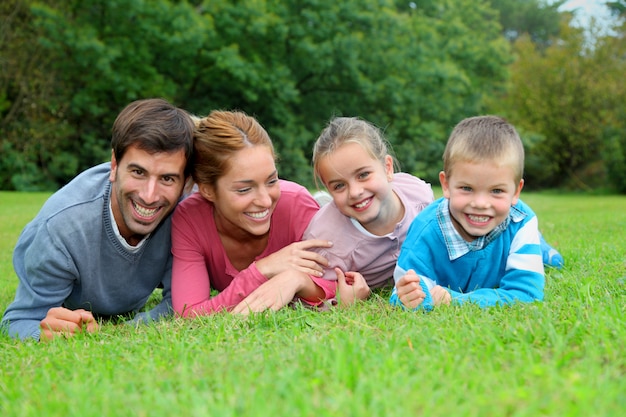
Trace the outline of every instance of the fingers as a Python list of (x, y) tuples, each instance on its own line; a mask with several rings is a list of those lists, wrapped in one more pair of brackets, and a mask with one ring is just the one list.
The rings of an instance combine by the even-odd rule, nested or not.
[(337, 287), (337, 292), (339, 295), (340, 302), (343, 307), (351, 304), (358, 300), (363, 300), (369, 297), (371, 291), (364, 278), (359, 272), (350, 271), (344, 273), (339, 268), (335, 268), (338, 282)]
[(329, 248), (333, 246), (333, 243), (330, 241), (319, 239), (308, 239), (310, 240), (305, 240), (297, 243), (297, 245), (300, 249), (307, 250), (313, 248)]
[(441, 286), (437, 285), (430, 290), (434, 305), (450, 304), (451, 300), (451, 294)]
[(90, 332), (98, 330), (98, 324), (91, 312), (82, 309), (76, 310), (72, 310), (62, 307), (50, 308), (45, 318), (40, 323), (40, 340), (46, 341), (60, 335), (70, 337), (83, 330)]
[(335, 267), (334, 270), (337, 276), (337, 281), (338, 285), (344, 286), (347, 285), (346, 277), (342, 270), (339, 268)]
[(408, 271), (398, 282), (396, 285), (397, 294), (399, 299), (406, 308), (413, 309), (417, 308), (424, 300), (426, 296), (420, 284), (420, 280), (414, 271)]

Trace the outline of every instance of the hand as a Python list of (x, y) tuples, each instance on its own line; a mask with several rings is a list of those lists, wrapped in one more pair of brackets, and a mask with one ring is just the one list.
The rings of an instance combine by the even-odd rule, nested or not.
[(310, 277), (301, 273), (288, 271), (278, 275), (261, 285), (231, 310), (233, 314), (240, 314), (247, 315), (252, 312), (261, 312), (269, 309), (276, 311), (285, 306), (292, 301), (300, 287), (299, 279), (305, 279), (310, 281)]
[(52, 339), (56, 336), (62, 335), (66, 337), (71, 337), (76, 333), (84, 330), (91, 333), (97, 331), (99, 326), (92, 313), (83, 309), (72, 310), (62, 307), (56, 307), (48, 310), (46, 317), (40, 323), (40, 327), (41, 331), (40, 336), (40, 341), (47, 341)]
[(339, 295), (340, 306), (347, 306), (352, 304), (357, 300), (363, 300), (369, 297), (371, 291), (363, 276), (359, 273), (350, 271), (345, 273), (339, 268), (334, 268), (337, 275), (337, 292)]
[(312, 239), (293, 243), (270, 255), (260, 260), (256, 261), (256, 267), (266, 278), (271, 279), (277, 275), (289, 269), (293, 269), (308, 275), (323, 276), (324, 267), (328, 267), (328, 260), (321, 255), (308, 249), (317, 247), (328, 248), (332, 246), (332, 242), (319, 239)]
[(443, 304), (449, 305), (451, 301), (451, 296), (449, 292), (442, 287), (437, 285), (430, 290), (430, 291), (433, 302), (435, 306)]
[(426, 295), (420, 285), (420, 278), (413, 270), (409, 270), (396, 284), (396, 289), (398, 298), (405, 307), (412, 310), (418, 307), (425, 299)]

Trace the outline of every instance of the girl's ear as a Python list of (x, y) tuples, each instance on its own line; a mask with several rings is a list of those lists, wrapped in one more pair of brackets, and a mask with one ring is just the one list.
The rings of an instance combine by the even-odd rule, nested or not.
[(386, 174), (388, 181), (392, 181), (393, 179), (394, 170), (393, 163), (393, 159), (390, 155), (386, 155), (385, 158), (384, 162), (384, 166)]
[(200, 184), (198, 187), (200, 194), (207, 200), (211, 202), (215, 202), (215, 191), (213, 186), (206, 184)]

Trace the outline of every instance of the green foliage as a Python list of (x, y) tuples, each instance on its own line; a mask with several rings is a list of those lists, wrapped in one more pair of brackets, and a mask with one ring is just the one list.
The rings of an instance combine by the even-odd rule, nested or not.
[[(308, 168), (312, 144), (326, 122), (334, 115), (359, 115), (385, 128), (404, 169), (436, 180), (441, 149), (451, 126), (467, 115), (481, 112), (484, 97), (502, 88), (510, 58), (507, 42), (501, 37), (495, 13), (485, 4), (468, 0), (424, 1), (406, 6), (389, 0), (336, 2), (329, 0), (287, 1), (146, 1), (136, 0), (53, 1), (9, 0), (1, 9), (9, 15), (18, 9), (17, 18), (3, 21), (11, 34), (4, 48), (12, 59), (0, 88), (1, 139), (23, 163), (21, 171), (10, 174), (18, 180), (1, 179), (2, 188), (51, 188), (51, 184), (61, 185), (73, 176), (66, 173), (71, 169), (81, 170), (107, 158), (110, 127), (119, 110), (134, 99), (160, 95), (201, 116), (214, 109), (240, 109), (257, 117), (270, 133), (281, 157), (280, 175), (309, 185), (313, 183)], [(72, 160), (53, 162), (60, 153), (74, 156)], [(4, 167), (0, 172), (9, 172), (12, 168)]]
[[(579, 416), (610, 417), (624, 414), (626, 385), (626, 327), (623, 319), (626, 313), (626, 242), (617, 231), (626, 228), (626, 197), (522, 193), (522, 198), (536, 210), (544, 237), (565, 255), (566, 269), (547, 273), (545, 302), (482, 310), (471, 305), (438, 309), (428, 314), (415, 314), (388, 306), (388, 290), (377, 291), (369, 301), (323, 313), (298, 308), (244, 318), (223, 314), (195, 319), (172, 319), (150, 326), (135, 327), (105, 323), (98, 334), (80, 334), (68, 340), (59, 339), (49, 343), (18, 342), (0, 334), (0, 403), (5, 416), (61, 415), (66, 416), (170, 416), (173, 410), (184, 416), (248, 416), (317, 415), (382, 416)], [(13, 298), (17, 280), (11, 268), (10, 252), (22, 226), (33, 217), (47, 194), (0, 192), (0, 312)]]
[[(606, 36), (590, 47), (582, 32), (565, 26), (571, 15), (557, 12), (562, 1), (519, 0), (493, 1), (454, 0), (409, 2), (389, 0), (288, 0), (202, 1), (82, 0), (7, 0), (0, 5), (0, 150), (0, 189), (56, 189), (80, 171), (110, 158), (110, 128), (118, 112), (133, 99), (161, 96), (200, 116), (214, 109), (240, 109), (256, 117), (268, 131), (280, 156), (280, 176), (313, 186), (309, 165), (313, 143), (326, 122), (335, 115), (360, 116), (383, 128), (403, 169), (436, 183), (443, 148), (451, 128), (465, 117), (487, 112), (505, 115), (528, 135), (528, 182), (536, 187), (562, 187), (588, 188), (607, 184), (607, 174), (619, 181), (614, 173), (618, 164), (604, 159), (617, 143), (603, 132), (618, 132), (624, 128), (623, 36)], [(623, 2), (610, 2), (616, 12)]]
[(560, 22), (562, 18), (561, 14), (558, 10), (567, 0), (548, 1), (542, 0), (488, 0), (492, 7), (499, 11), (499, 18), (502, 28), (504, 36), (511, 41), (515, 41), (521, 36), (526, 35), (530, 37), (535, 44), (544, 47), (550, 45), (560, 32)]
[(607, 186), (605, 141), (613, 139), (605, 136), (606, 128), (623, 131), (624, 96), (625, 92), (623, 78), (625, 61), (619, 58), (619, 49), (615, 49), (617, 40), (610, 37), (602, 39), (591, 45), (583, 30), (563, 25), (558, 41), (541, 51), (528, 37), (519, 38), (514, 46), (518, 58), (512, 66), (510, 84), (502, 102), (491, 104), (506, 114), (518, 128), (543, 139), (532, 144), (528, 157), (531, 164), (526, 167), (527, 177), (535, 187), (566, 187), (576, 189), (590, 189)]

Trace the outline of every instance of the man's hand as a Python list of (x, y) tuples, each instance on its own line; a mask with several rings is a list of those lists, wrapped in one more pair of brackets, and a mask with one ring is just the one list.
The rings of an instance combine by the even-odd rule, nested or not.
[(91, 333), (97, 331), (99, 327), (97, 322), (91, 312), (82, 309), (72, 310), (62, 307), (50, 308), (45, 318), (40, 323), (41, 332), (40, 333), (40, 341), (46, 341), (51, 340), (55, 337), (60, 336), (70, 337), (79, 332), (84, 331)]

